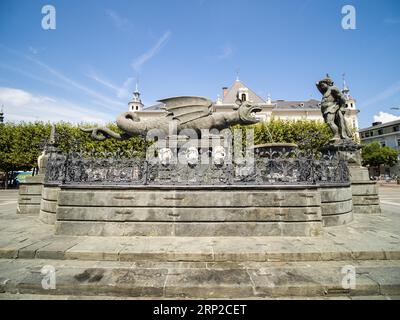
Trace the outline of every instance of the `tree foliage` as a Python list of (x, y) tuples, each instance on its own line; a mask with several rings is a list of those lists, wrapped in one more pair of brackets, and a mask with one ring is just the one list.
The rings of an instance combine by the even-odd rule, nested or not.
[(398, 152), (394, 149), (387, 146), (383, 147), (376, 141), (369, 144), (363, 146), (362, 152), (363, 166), (378, 167), (382, 165), (391, 167), (397, 164), (398, 158)]
[[(37, 158), (41, 153), (46, 142), (49, 138), (51, 129), (51, 124), (42, 122), (28, 123), (23, 122), (17, 123), (8, 122), (4, 124), (0, 125), (0, 171), (6, 171), (29, 170), (37, 166)], [(98, 152), (112, 152), (118, 150), (126, 150), (135, 151), (139, 153), (144, 153), (145, 147), (145, 141), (137, 136), (125, 141), (120, 141), (113, 139), (108, 139), (100, 142), (92, 139), (89, 135), (78, 128), (84, 126), (90, 126), (87, 124), (74, 125), (69, 123), (61, 122), (56, 124), (56, 144), (60, 151), (65, 152), (71, 151)], [(107, 126), (115, 131), (120, 132), (114, 123)]]
[[(43, 122), (27, 123), (6, 123), (0, 126), (0, 171), (27, 170), (37, 166), (37, 158), (43, 150), (44, 143), (49, 139), (52, 124)], [(331, 139), (332, 135), (326, 124), (318, 121), (306, 120), (289, 121), (272, 118), (268, 121), (249, 126), (237, 126), (233, 127), (243, 129), (243, 136), (246, 137), (246, 130), (254, 129), (254, 139), (255, 144), (278, 142), (297, 143), (301, 149), (315, 151), (324, 145)], [(61, 122), (56, 124), (56, 143), (60, 151), (64, 152), (80, 150), (86, 152), (112, 152), (118, 150), (129, 150), (144, 155), (146, 148), (144, 139), (137, 137), (122, 141), (111, 139), (100, 141), (93, 140), (89, 134), (82, 131), (78, 127), (93, 127), (93, 124), (84, 124), (74, 125), (69, 123)], [(114, 131), (122, 133), (115, 124), (111, 123), (107, 126)]]
[(268, 121), (261, 122), (251, 126), (236, 126), (233, 128), (239, 128), (243, 129), (243, 138), (246, 134), (246, 130), (253, 129), (254, 131), (254, 144), (277, 143), (295, 143), (303, 150), (316, 151), (326, 144), (332, 137), (332, 133), (326, 124), (319, 121), (309, 120), (284, 120), (272, 118)]
[(37, 158), (41, 151), (40, 150), (45, 138), (49, 135), (51, 126), (40, 122), (32, 123), (27, 123), (23, 122), (18, 124), (8, 123), (0, 125), (0, 170), (5, 171), (28, 170), (36, 166)]

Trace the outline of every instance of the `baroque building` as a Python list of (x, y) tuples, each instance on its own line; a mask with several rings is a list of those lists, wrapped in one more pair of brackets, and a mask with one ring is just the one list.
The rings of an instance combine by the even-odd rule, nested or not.
[[(285, 100), (272, 100), (270, 94), (265, 99), (259, 95), (237, 78), (233, 83), (230, 88), (226, 87), (222, 87), (222, 95), (218, 95), (216, 101), (214, 101), (214, 108), (213, 112), (224, 112), (233, 110), (236, 106), (235, 102), (238, 96), (244, 101), (248, 101), (261, 107), (262, 111), (257, 113), (257, 117), (264, 121), (272, 118), (286, 120), (299, 120), (304, 119), (309, 120), (324, 121), (320, 109), (320, 101), (315, 99), (291, 101)], [(129, 111), (134, 111), (142, 118), (158, 117), (166, 112), (162, 108), (164, 104), (160, 103), (144, 108), (140, 98), (140, 94), (136, 86), (133, 99), (129, 104)], [(359, 128), (358, 123), (358, 115), (359, 111), (356, 107), (356, 100), (351, 97), (349, 88), (343, 78), (343, 87), (342, 91), (347, 99), (346, 119), (355, 130), (357, 134)], [(137, 106), (137, 101), (140, 101), (140, 107), (137, 109), (132, 109), (132, 106)]]

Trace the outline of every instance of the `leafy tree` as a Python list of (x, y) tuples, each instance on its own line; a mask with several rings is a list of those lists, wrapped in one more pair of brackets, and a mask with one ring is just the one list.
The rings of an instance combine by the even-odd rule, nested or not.
[(383, 165), (391, 167), (397, 164), (398, 158), (398, 152), (394, 149), (387, 146), (383, 147), (377, 142), (373, 142), (363, 146), (362, 153), (362, 157), (363, 161), (362, 162), (364, 166), (376, 167), (378, 168)]
[(300, 149), (307, 150), (315, 152), (328, 142), (332, 137), (332, 133), (326, 124), (322, 122), (313, 120), (284, 120), (272, 118), (268, 121), (264, 121), (251, 126), (234, 126), (233, 129), (238, 128), (243, 129), (243, 140), (246, 135), (246, 130), (253, 129), (254, 131), (254, 144), (277, 143), (294, 143), (298, 145)]
[(8, 181), (8, 172), (15, 170), (16, 167), (12, 153), (12, 148), (14, 141), (14, 137), (12, 133), (12, 125), (8, 124), (2, 124), (0, 127), (0, 171), (4, 172), (4, 177), (5, 181)]
[[(9, 172), (21, 170), (30, 170), (37, 167), (37, 159), (49, 138), (51, 129), (51, 124), (42, 122), (28, 123), (24, 122), (16, 123), (8, 122), (0, 126), (0, 172), (5, 172), (7, 176)], [(89, 134), (82, 131), (79, 127), (93, 127), (93, 124), (83, 124), (75, 125), (64, 122), (56, 123), (56, 144), (60, 151), (65, 152), (72, 151), (93, 152), (105, 152), (124, 151), (135, 152), (139, 154), (144, 154), (145, 150), (145, 143), (144, 139), (137, 137), (122, 141), (112, 139), (108, 139), (100, 142), (93, 140)], [(114, 123), (107, 126), (117, 132), (121, 132)]]

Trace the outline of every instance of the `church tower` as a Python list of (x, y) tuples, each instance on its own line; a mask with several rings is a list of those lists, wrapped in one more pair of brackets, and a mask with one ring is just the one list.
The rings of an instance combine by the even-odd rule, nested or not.
[(136, 83), (136, 88), (134, 92), (133, 93), (133, 97), (131, 101), (128, 104), (129, 111), (133, 112), (142, 110), (144, 106), (141, 100), (140, 94), (141, 95), (140, 91), (138, 89), (138, 83)]
[(358, 138), (358, 132), (359, 126), (358, 119), (357, 115), (359, 111), (356, 108), (356, 101), (350, 94), (350, 90), (346, 82), (345, 78), (345, 74), (343, 74), (343, 87), (342, 92), (344, 95), (346, 99), (347, 111), (346, 112), (347, 118), (351, 125), (356, 131), (356, 135)]
[(343, 74), (343, 87), (342, 92), (346, 98), (347, 107), (351, 109), (356, 109), (356, 102), (351, 96), (349, 93), (350, 91), (349, 87), (347, 85), (345, 78), (345, 74)]

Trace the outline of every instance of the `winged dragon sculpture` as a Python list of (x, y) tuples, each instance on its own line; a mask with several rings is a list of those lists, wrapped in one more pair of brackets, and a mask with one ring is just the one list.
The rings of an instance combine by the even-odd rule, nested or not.
[(255, 115), (256, 113), (261, 111), (261, 107), (239, 99), (236, 100), (236, 106), (233, 111), (227, 112), (212, 112), (213, 106), (213, 102), (207, 98), (191, 96), (183, 96), (158, 100), (165, 105), (161, 108), (166, 111), (165, 115), (154, 118), (141, 118), (136, 112), (125, 112), (118, 116), (116, 120), (117, 127), (125, 133), (119, 134), (106, 127), (84, 128), (80, 129), (91, 134), (92, 138), (101, 141), (110, 137), (121, 140), (128, 139), (133, 136), (145, 136), (149, 130), (158, 129), (168, 132), (172, 121), (177, 129), (177, 133), (185, 129), (193, 129), (200, 135), (202, 129), (216, 129), (221, 130), (237, 124), (242, 124), (247, 125), (259, 122)]

